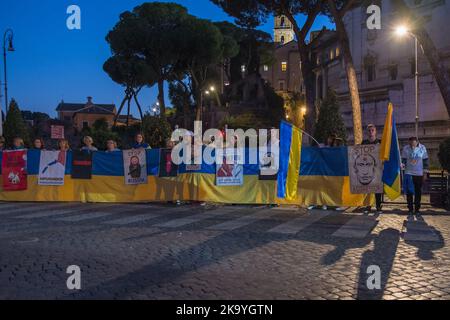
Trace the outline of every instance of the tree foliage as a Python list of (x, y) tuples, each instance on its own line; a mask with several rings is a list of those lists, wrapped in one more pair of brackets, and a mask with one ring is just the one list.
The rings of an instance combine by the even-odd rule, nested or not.
[(316, 139), (320, 142), (325, 142), (327, 138), (330, 134), (335, 134), (345, 142), (347, 138), (347, 134), (343, 119), (339, 109), (339, 104), (336, 95), (332, 89), (328, 90), (326, 98), (322, 102), (319, 111), (319, 115), (314, 135)]
[(28, 127), (23, 118), (22, 114), (16, 101), (12, 99), (9, 106), (8, 113), (7, 113), (4, 125), (4, 136), (7, 142), (11, 145), (14, 138), (19, 137), (24, 140), (25, 145), (30, 145), (30, 136)]
[(142, 124), (142, 132), (145, 136), (145, 140), (149, 143), (152, 148), (161, 148), (166, 147), (167, 140), (170, 139), (172, 131), (170, 125), (165, 118), (157, 117), (146, 114), (144, 117)]
[(91, 127), (85, 128), (82, 131), (82, 137), (87, 136), (91, 136), (94, 141), (94, 145), (100, 150), (106, 150), (106, 143), (108, 140), (112, 140), (116, 141), (120, 146), (121, 140), (118, 134), (110, 129), (107, 122), (105, 118), (101, 118), (96, 120)]

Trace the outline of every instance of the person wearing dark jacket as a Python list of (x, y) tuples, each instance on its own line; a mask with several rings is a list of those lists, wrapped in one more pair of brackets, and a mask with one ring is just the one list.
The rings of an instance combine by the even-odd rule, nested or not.
[[(377, 130), (375, 125), (370, 123), (367, 127), (367, 131), (368, 137), (367, 139), (363, 140), (362, 145), (374, 145), (381, 144), (381, 140), (377, 138)], [(383, 193), (377, 193), (376, 195), (375, 193), (376, 205), (376, 210), (378, 214), (382, 212), (382, 203)], [(367, 206), (363, 213), (367, 213), (371, 211), (371, 206)]]

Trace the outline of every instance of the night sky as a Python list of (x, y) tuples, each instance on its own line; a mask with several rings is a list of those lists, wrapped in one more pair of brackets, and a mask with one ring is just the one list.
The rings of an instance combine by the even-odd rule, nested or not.
[[(21, 109), (46, 112), (52, 116), (56, 116), (54, 109), (62, 99), (66, 102), (85, 102), (87, 96), (91, 96), (96, 103), (114, 103), (118, 106), (123, 98), (123, 88), (111, 80), (102, 68), (104, 62), (110, 55), (110, 50), (105, 38), (106, 34), (115, 24), (123, 11), (129, 10), (146, 1), (139, 0), (1, 0), (0, 5), (0, 25), (1, 41), (3, 41), (3, 33), (9, 27), (14, 30), (14, 46), (16, 51), (8, 54), (8, 96), (17, 100)], [(208, 0), (171, 0), (187, 7), (190, 14), (215, 21), (234, 20)], [(67, 7), (73, 3), (81, 7), (81, 30), (68, 30), (66, 26)], [(141, 104), (147, 110), (156, 100), (156, 87), (143, 89), (139, 97)], [(320, 29), (324, 24), (329, 28), (333, 27), (326, 18), (319, 18), (313, 29)], [(262, 25), (261, 29), (272, 34), (273, 19), (269, 19), (266, 24)], [(1, 74), (0, 79), (3, 84), (3, 58), (0, 66)], [(4, 96), (0, 103), (4, 111)], [(298, 17), (300, 24), (304, 17)], [(5, 93), (2, 85), (1, 94)]]

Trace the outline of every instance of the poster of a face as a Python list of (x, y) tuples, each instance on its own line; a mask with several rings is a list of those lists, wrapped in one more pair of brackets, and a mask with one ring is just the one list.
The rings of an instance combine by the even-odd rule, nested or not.
[(269, 150), (263, 153), (260, 153), (259, 162), (260, 172), (259, 176), (259, 180), (277, 180), (277, 176), (278, 170), (276, 162), (277, 158), (275, 153)]
[(125, 182), (127, 185), (146, 184), (147, 182), (146, 152), (145, 149), (133, 149), (131, 150), (127, 150), (123, 151), (123, 157), (125, 178)]
[(383, 193), (383, 188), (382, 178), (383, 166), (381, 160), (379, 159), (380, 151), (380, 145), (360, 145), (356, 146), (348, 147), (348, 153), (349, 169), (351, 193), (356, 194), (360, 194)]
[(243, 184), (244, 169), (242, 164), (238, 164), (239, 162), (239, 154), (234, 154), (230, 151), (224, 150), (224, 152), (222, 164), (216, 163), (216, 184), (219, 186), (238, 186)]

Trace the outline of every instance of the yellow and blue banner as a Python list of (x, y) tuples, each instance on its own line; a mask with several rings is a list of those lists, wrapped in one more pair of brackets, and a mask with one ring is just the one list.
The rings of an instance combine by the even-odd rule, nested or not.
[(297, 197), (297, 192), (301, 161), (302, 137), (302, 131), (298, 128), (288, 122), (282, 121), (280, 127), (280, 146), (279, 165), (278, 180), (277, 197), (288, 200), (295, 200)]
[(384, 184), (384, 190), (387, 196), (392, 200), (397, 199), (401, 194), (401, 162), (396, 124), (393, 112), (393, 107), (392, 103), (389, 103), (383, 134), (381, 145), (380, 158), (384, 163), (384, 167), (382, 180)]
[[(88, 180), (71, 179), (73, 152), (68, 151), (65, 172), (64, 186), (40, 186), (38, 182), (40, 150), (28, 150), (27, 172), (28, 186), (27, 190), (11, 192), (1, 189), (2, 179), (0, 174), (0, 201), (53, 202), (118, 202), (122, 203), (145, 202), (160, 202), (180, 200), (185, 201), (207, 201), (232, 204), (278, 204), (348, 206), (368, 206), (373, 199), (369, 195), (351, 194), (348, 167), (348, 158), (347, 147), (329, 148), (303, 147), (301, 151), (301, 162), (298, 180), (297, 196), (296, 200), (281, 199), (277, 197), (277, 180), (259, 180), (260, 164), (249, 164), (249, 149), (245, 149), (244, 180), (242, 186), (216, 186), (216, 164), (202, 163), (198, 171), (187, 170), (185, 165), (179, 165), (177, 177), (159, 177), (160, 157), (160, 150), (156, 149), (146, 150), (147, 183), (140, 185), (126, 185), (124, 179), (124, 166), (122, 152), (93, 152), (92, 163), (92, 179)], [(2, 161), (2, 152), (0, 152), (0, 164)]]

